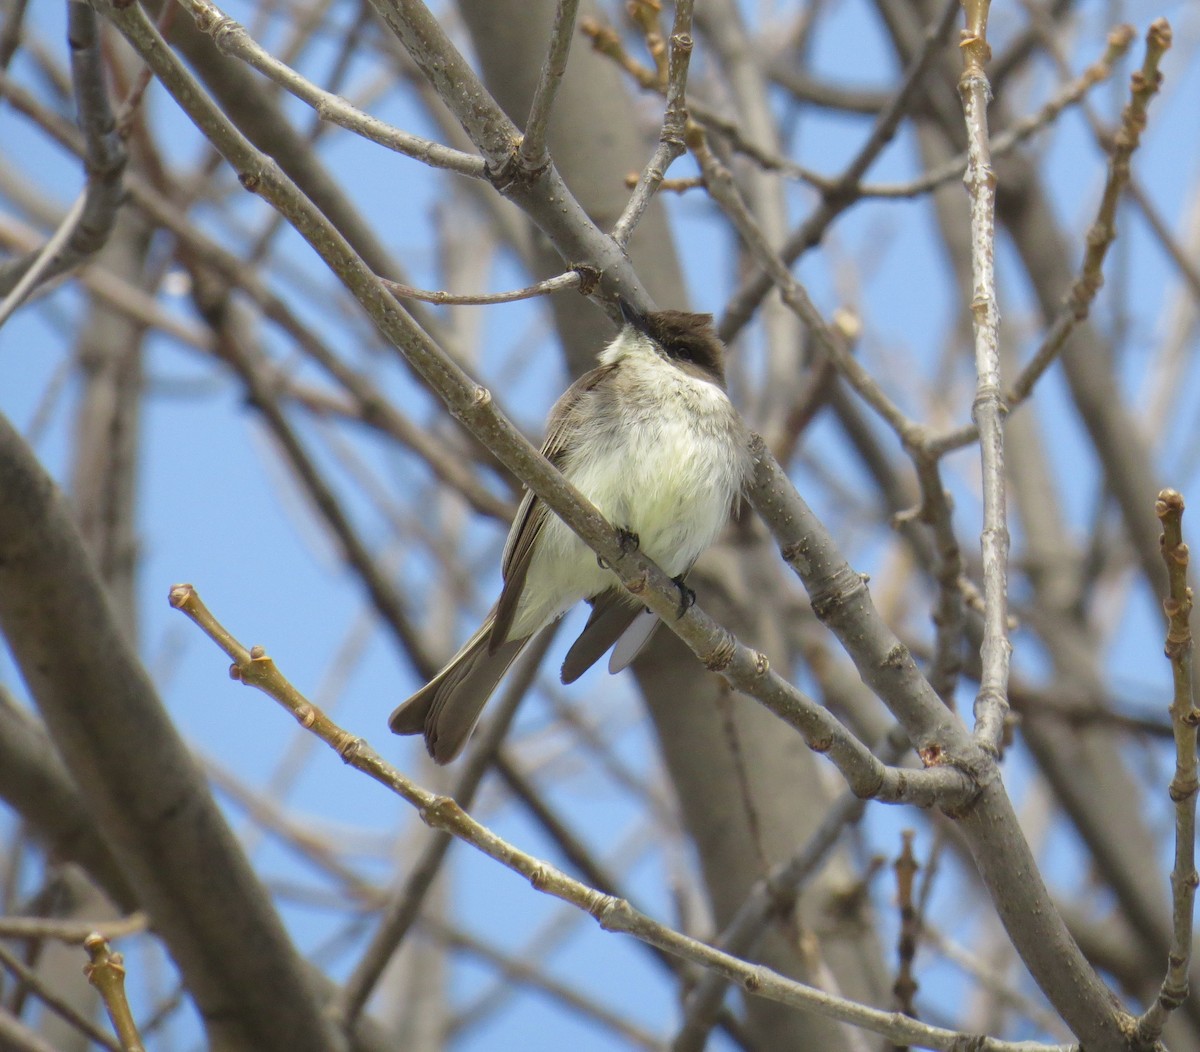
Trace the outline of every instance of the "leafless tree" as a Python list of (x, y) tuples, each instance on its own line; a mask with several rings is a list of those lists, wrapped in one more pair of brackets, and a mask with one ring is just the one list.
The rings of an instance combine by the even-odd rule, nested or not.
[[(0, 1048), (193, 1047), (244, 1050), (600, 1047), (1141, 1052), (1200, 1048), (1200, 998), (1190, 991), (1197, 773), (1183, 496), (1194, 489), (1199, 239), (1195, 12), (1116, 2), (773, 4), (469, 0), (428, 8), (418, 0), (218, 6), (211, 1), (5, 0), (0, 59), (0, 623), (11, 658), (0, 673), (0, 794), (8, 808), (0, 933)], [(546, 407), (613, 336), (617, 301), (713, 311), (729, 350), (731, 394), (755, 435), (746, 503), (689, 579), (699, 601), (679, 617), (677, 588), (571, 488), (535, 448)], [(386, 713), (439, 666), (495, 597), (502, 538), (523, 486), (534, 490), (667, 625), (626, 676), (558, 684), (552, 629), (518, 662), (463, 759), (445, 770), (385, 730)], [(221, 678), (222, 649), (235, 680), (271, 695), (299, 720)]]

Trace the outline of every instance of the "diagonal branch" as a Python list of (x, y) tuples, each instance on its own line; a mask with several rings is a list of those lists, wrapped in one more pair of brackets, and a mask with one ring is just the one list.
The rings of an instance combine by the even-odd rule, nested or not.
[(0, 267), (0, 293), (10, 291), (34, 267), (38, 267), (38, 275), (28, 282), (23, 294), (27, 296), (38, 281), (45, 282), (68, 271), (102, 248), (112, 230), (123, 195), (122, 180), (126, 163), (126, 152), (116, 129), (105, 86), (95, 10), (83, 3), (71, 2), (68, 6), (68, 33), (78, 125), (83, 137), (86, 181), (77, 218), (71, 222), (64, 221), (59, 230), (62, 238), (19, 260), (9, 261)]
[(567, 186), (552, 162), (533, 169), (524, 166), (520, 149), (522, 133), (499, 106), (428, 8), (418, 0), (371, 0), (373, 4), (488, 162), (488, 177), (499, 192), (517, 204), (552, 241), (562, 258), (572, 265), (585, 262), (600, 274), (600, 288), (610, 300), (622, 295), (636, 305), (649, 305), (649, 300), (623, 249), (615, 240), (597, 228)]
[(314, 84), (295, 70), (269, 53), (252, 38), (244, 26), (227, 16), (211, 0), (179, 0), (193, 17), (198, 28), (212, 37), (214, 43), (222, 53), (241, 60), (313, 108), (318, 116), (384, 147), (415, 159), (432, 167), (445, 169), (473, 178), (486, 178), (485, 163), (481, 158), (408, 133), (357, 109), (343, 98)]
[(171, 52), (140, 8), (105, 5), (105, 12), (147, 62), (179, 104), (240, 175), (241, 182), (281, 212), (345, 284), (381, 331), (446, 403), (455, 416), (613, 568), (622, 585), (662, 618), (712, 670), (721, 672), (735, 688), (754, 697), (801, 732), (810, 746), (828, 754), (856, 793), (891, 802), (951, 805), (969, 795), (970, 787), (961, 773), (946, 767), (914, 772), (887, 768), (831, 714), (770, 668), (764, 657), (741, 644), (695, 605), (677, 620), (678, 590), (672, 579), (639, 552), (625, 553), (618, 533), (497, 409), (489, 391), (474, 382), (398, 307), (390, 293), (317, 208), (303, 196), (271, 160), (257, 151), (224, 117)]
[(351, 735), (313, 705), (281, 672), (262, 647), (246, 648), (215, 618), (189, 584), (173, 587), (168, 598), (232, 659), (232, 674), (244, 684), (257, 688), (281, 704), (304, 726), (332, 748), (346, 764), (361, 772), (416, 807), (425, 824), (447, 832), (529, 880), (534, 889), (586, 910), (604, 930), (624, 933), (718, 973), (751, 993), (887, 1036), (895, 1041), (951, 1052), (968, 1046), (975, 1052), (1069, 1052), (1067, 1048), (1032, 1042), (1010, 1042), (963, 1034), (918, 1022), (898, 1013), (876, 1010), (787, 978), (763, 966), (750, 964), (668, 927), (637, 911), (626, 901), (587, 886), (548, 863), (517, 848), (471, 817), (450, 797), (431, 793), (382, 759), (364, 739)]
[(212, 1046), (231, 1049), (327, 1052), (340, 1047), (338, 1036), (321, 1016), (313, 990), (269, 900), (212, 799), (203, 778), (163, 708), (146, 673), (120, 627), (63, 497), (10, 423), (0, 420), (0, 606), (0, 629), (44, 717), (52, 739), (80, 790), (85, 804), (117, 856), (132, 890), (168, 947), (202, 1013)]

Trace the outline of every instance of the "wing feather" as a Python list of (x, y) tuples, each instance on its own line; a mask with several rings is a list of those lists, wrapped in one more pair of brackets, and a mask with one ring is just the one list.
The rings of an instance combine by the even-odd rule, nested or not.
[[(537, 541), (548, 515), (552, 514), (530, 490), (524, 496), (508, 536), (502, 561), (503, 587), (497, 605), (488, 649), (493, 653), (507, 640), (515, 617)], [(565, 454), (579, 428), (578, 408), (586, 395), (611, 374), (616, 367), (614, 363), (596, 368), (583, 375), (560, 396), (550, 413), (542, 454), (561, 470)]]

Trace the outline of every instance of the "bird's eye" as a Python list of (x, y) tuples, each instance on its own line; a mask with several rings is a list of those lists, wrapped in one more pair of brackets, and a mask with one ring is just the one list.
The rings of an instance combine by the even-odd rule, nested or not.
[(670, 357), (685, 361), (694, 362), (698, 360), (697, 348), (687, 340), (671, 340), (666, 342), (664, 348)]

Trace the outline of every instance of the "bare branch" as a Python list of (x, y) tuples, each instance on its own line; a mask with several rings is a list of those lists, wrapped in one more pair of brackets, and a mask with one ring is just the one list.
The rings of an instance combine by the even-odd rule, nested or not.
[[(990, 140), (990, 151), (993, 159), (1009, 153), (1039, 131), (1048, 127), (1068, 108), (1081, 102), (1091, 89), (1111, 77), (1118, 62), (1127, 52), (1135, 36), (1133, 27), (1121, 24), (1110, 32), (1105, 54), (1076, 78), (1067, 84), (1037, 111), (1013, 121)], [(860, 197), (903, 198), (919, 196), (964, 175), (969, 158), (965, 152), (917, 179), (904, 184), (888, 185), (864, 185), (859, 188)]]
[(981, 538), (983, 560), (984, 622), (981, 680), (974, 708), (976, 741), (998, 753), (1008, 710), (1007, 690), (1011, 645), (1007, 636), (1009, 535), (1007, 525), (1003, 432), (1003, 419), (1008, 407), (1002, 401), (999, 349), (999, 316), (995, 278), (995, 177), (991, 165), (986, 106), (991, 94), (984, 67), (991, 54), (986, 35), (990, 0), (969, 0), (964, 5), (967, 23), (961, 44), (964, 67), (959, 83), (968, 137), (968, 166), (964, 178), (970, 201), (973, 286), (971, 308), (974, 327), (977, 382), (972, 414), (980, 433), (983, 491), (983, 527)]
[[(82, 1015), (71, 1005), (43, 983), (35, 971), (29, 967), (16, 955), (0, 944), (0, 965), (11, 974), (53, 1012), (66, 1021), (83, 1035), (112, 1052), (123, 1052), (119, 1043), (91, 1020)], [(84, 935), (79, 942), (88, 937)]]
[[(1062, 307), (1048, 328), (1038, 349), (1001, 399), (1008, 412), (1028, 399), (1038, 381), (1055, 361), (1076, 327), (1088, 317), (1093, 302), (1103, 284), (1103, 264), (1116, 235), (1116, 209), (1122, 193), (1129, 183), (1131, 157), (1139, 144), (1149, 102), (1162, 83), (1158, 66), (1171, 41), (1170, 26), (1163, 19), (1152, 26), (1147, 35), (1147, 50), (1142, 70), (1133, 77), (1130, 102), (1123, 110), (1121, 128), (1116, 137), (1098, 212), (1086, 236), (1087, 247), (1080, 274), (1066, 295)], [(929, 439), (929, 452), (940, 454), (970, 443), (978, 437), (977, 424)]]
[(94, 933), (86, 939), (84, 945), (90, 956), (90, 962), (85, 971), (89, 982), (100, 991), (107, 1012), (119, 1039), (121, 1052), (144, 1052), (144, 1048), (125, 993), (125, 972), (123, 956), (112, 951), (103, 936)]
[(520, 146), (520, 163), (526, 170), (535, 171), (551, 161), (546, 145), (546, 137), (556, 95), (566, 68), (574, 32), (579, 0), (558, 0), (551, 32), (551, 39), (531, 104)]
[[(419, 857), (412, 865), (403, 886), (389, 904), (370, 943), (331, 1009), (333, 1017), (343, 1029), (352, 1028), (393, 955), (417, 920), (428, 892), (439, 872), (453, 838), (447, 833), (435, 830), (429, 834)], [(529, 691), (556, 633), (556, 626), (550, 626), (523, 656), (501, 699), (493, 706), (486, 729), (473, 743), (468, 762), (459, 774), (450, 796), (466, 810), (471, 807), (482, 780), (492, 766), (498, 749), (521, 703)]]
[(226, 16), (211, 0), (179, 0), (195, 20), (197, 27), (209, 35), (222, 53), (240, 59), (313, 108), (318, 116), (380, 145), (431, 166), (478, 179), (486, 179), (486, 165), (483, 159), (407, 133), (361, 111), (342, 98), (322, 89), (270, 54), (253, 40), (243, 25)]
[(122, 198), (122, 181), (127, 155), (116, 131), (105, 85), (95, 11), (85, 3), (69, 3), (68, 8), (68, 34), (71, 47), (71, 65), (79, 128), (83, 137), (86, 184), (83, 193), (47, 245), (35, 255), (0, 265), (0, 290), (9, 293), (0, 309), (0, 325), (39, 281), (46, 281), (67, 271), (100, 249), (111, 233)]
[(1168, 622), (1166, 655), (1171, 664), (1174, 688), (1170, 711), (1176, 749), (1175, 772), (1168, 791), (1175, 806), (1175, 856), (1171, 877), (1173, 922), (1167, 969), (1157, 998), (1138, 1020), (1138, 1035), (1148, 1043), (1158, 1039), (1168, 1016), (1182, 1005), (1188, 996), (1193, 937), (1194, 907), (1198, 877), (1195, 861), (1196, 821), (1196, 799), (1200, 784), (1197, 772), (1197, 727), (1200, 722), (1200, 712), (1193, 705), (1193, 643), (1190, 625), (1193, 593), (1188, 585), (1189, 550), (1182, 538), (1183, 498), (1176, 490), (1160, 491), (1155, 510), (1163, 525), (1162, 552), (1170, 584), (1170, 595), (1163, 603)]
[[(231, 1046), (328, 1052), (340, 1042), (321, 1017), (301, 965), (265, 895), (238, 848), (120, 626), (68, 512), (65, 501), (11, 425), (0, 416), (0, 488), (6, 495), (0, 520), (0, 628), (90, 811), (115, 847), (129, 881), (188, 982), (216, 1043), (229, 1042)], [(254, 940), (255, 954), (244, 953), (247, 938)]]
[[(194, 621), (233, 661), (237, 678), (246, 685), (256, 687), (288, 709), (298, 721), (333, 749), (346, 764), (367, 775), (413, 805), (427, 825), (447, 832), (529, 880), (534, 889), (574, 905), (593, 916), (604, 930), (622, 932), (717, 972), (754, 994), (810, 1011), (905, 1042), (932, 1049), (961, 1048), (962, 1034), (914, 1021), (899, 1014), (875, 1010), (791, 980), (762, 966), (750, 965), (669, 928), (638, 912), (626, 901), (593, 889), (501, 838), (467, 814), (451, 797), (434, 794), (418, 785), (380, 757), (363, 739), (348, 733), (308, 701), (280, 671), (262, 647), (246, 648), (207, 610), (191, 585), (177, 585), (171, 590), (170, 603)], [(1031, 1042), (1009, 1042), (988, 1038), (972, 1039), (980, 1052), (1069, 1052), (1067, 1048)]]
[(41, 282), (53, 274), (53, 266), (64, 248), (76, 234), (87, 203), (85, 194), (81, 194), (67, 211), (54, 233), (34, 255), (0, 304), (0, 327), (4, 324)]
[(582, 289), (585, 283), (585, 276), (581, 270), (574, 270), (520, 289), (505, 292), (474, 294), (457, 294), (444, 291), (424, 290), (382, 278), (381, 283), (400, 299), (415, 299), (437, 304), (468, 305), (489, 305), (519, 301), (574, 288)]
[(688, 118), (686, 92), (687, 78), (693, 44), (691, 32), (694, 0), (680, 0), (675, 5), (675, 16), (670, 41), (669, 66), (665, 85), (666, 103), (657, 147), (642, 173), (626, 207), (612, 230), (613, 241), (626, 247), (633, 231), (661, 184), (672, 163), (685, 152), (684, 133)]

